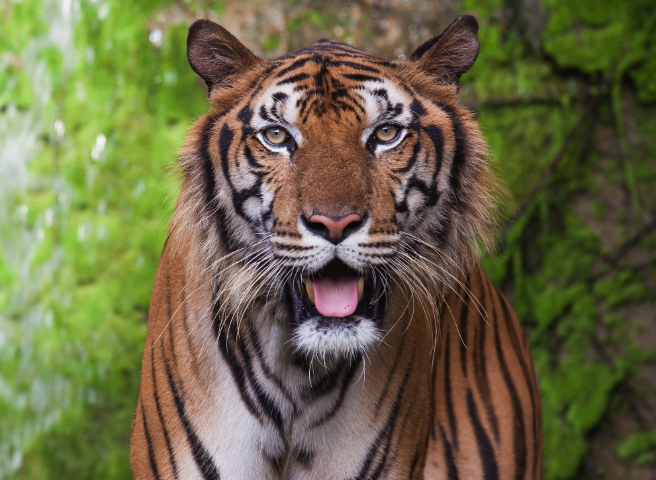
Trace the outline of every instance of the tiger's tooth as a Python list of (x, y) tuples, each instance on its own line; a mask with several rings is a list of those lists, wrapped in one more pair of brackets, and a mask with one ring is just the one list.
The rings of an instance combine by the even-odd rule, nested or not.
[(311, 282), (309, 279), (305, 279), (304, 284), (305, 282), (305, 288), (310, 300), (313, 305), (315, 302), (314, 295), (314, 291), (312, 287)]
[(358, 301), (360, 301), (363, 295), (364, 289), (365, 281), (364, 277), (359, 277), (358, 280)]

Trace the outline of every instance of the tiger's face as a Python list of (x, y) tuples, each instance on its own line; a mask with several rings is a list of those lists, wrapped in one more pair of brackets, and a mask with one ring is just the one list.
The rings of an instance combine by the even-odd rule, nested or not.
[(478, 51), (477, 26), (472, 17), (460, 17), (442, 35), (421, 46), (409, 61), (386, 61), (339, 42), (321, 41), (279, 59), (260, 61), (224, 29), (209, 21), (196, 22), (189, 32), (189, 57), (193, 68), (208, 84), (213, 110), (196, 124), (182, 158), (186, 179), (178, 208), (193, 216), (202, 235), (207, 264), (217, 267), (222, 281), (234, 285), (226, 290), (227, 316), (260, 300), (282, 302), (287, 310), (288, 331), (296, 348), (308, 354), (344, 356), (371, 349), (390, 326), (385, 307), (394, 298), (418, 296), (421, 304), (437, 312), (435, 297), (468, 266), (478, 235), (487, 240), (493, 220), (491, 211), (495, 185), (484, 160), (485, 148), (476, 124), (457, 100), (457, 80), (474, 62)]

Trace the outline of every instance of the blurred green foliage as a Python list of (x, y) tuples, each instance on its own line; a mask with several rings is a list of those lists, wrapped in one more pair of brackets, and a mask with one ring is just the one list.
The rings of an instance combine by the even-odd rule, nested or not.
[[(10, 2), (0, 18), (0, 154), (8, 156), (0, 164), (0, 402), (0, 478), (129, 478), (129, 432), (136, 396), (150, 290), (178, 186), (172, 166), (188, 125), (207, 108), (205, 94), (188, 66), (185, 53), (186, 19), (158, 28), (156, 14), (171, 3), (166, 1), (60, 3), (53, 0)], [(509, 222), (498, 254), (483, 259), (487, 270), (509, 296), (524, 323), (540, 375), (543, 396), (546, 472), (549, 479), (579, 478), (591, 434), (626, 402), (623, 388), (653, 355), (634, 344), (636, 323), (625, 317), (626, 305), (656, 303), (655, 289), (647, 287), (649, 268), (635, 268), (610, 252), (593, 225), (610, 221), (627, 241), (646, 223), (644, 212), (655, 212), (656, 196), (643, 186), (656, 182), (655, 145), (656, 59), (650, 53), (656, 42), (655, 14), (651, 1), (544, 0), (548, 20), (530, 43), (517, 27), (500, 20), (505, 1), (465, 0), (459, 8), (477, 15), (481, 23), (481, 59), (463, 79), (462, 98), (473, 104), (491, 147), (493, 162), (517, 202), (503, 204)], [(648, 464), (656, 459), (654, 433), (635, 428), (635, 435), (617, 439), (617, 456), (622, 461)], [(612, 211), (602, 201), (604, 184), (628, 191), (633, 203), (627, 214)], [(303, 22), (329, 30), (344, 23), (312, 9), (288, 26), (293, 30)], [(594, 135), (600, 128), (613, 133), (621, 147), (614, 156), (596, 146)], [(636, 139), (629, 142), (622, 91), (628, 87), (638, 100), (631, 109)], [(653, 256), (656, 238), (645, 234), (636, 245)], [(593, 214), (583, 216), (574, 199), (591, 198)], [(263, 39), (262, 51), (275, 50), (281, 37), (275, 33)], [(225, 12), (220, 3), (213, 10), (220, 16)], [(651, 256), (642, 263), (654, 268)]]
[[(24, 154), (20, 140), (12, 136), (11, 127), (21, 123), (35, 132), (36, 153), (27, 159), (31, 180), (24, 190), (12, 192), (14, 209), (28, 212), (23, 219), (6, 210), (0, 230), (4, 252), (13, 249), (11, 229), (40, 232), (35, 251), (12, 259), (0, 257), (0, 306), (3, 343), (0, 353), (4, 390), (0, 400), (0, 479), (11, 464), (21, 467), (11, 478), (129, 478), (128, 439), (138, 383), (147, 309), (154, 275), (178, 186), (171, 167), (188, 125), (206, 108), (205, 95), (190, 72), (186, 58), (186, 25), (166, 29), (159, 47), (149, 40), (148, 21), (155, 10), (166, 2), (138, 2), (124, 9), (121, 2), (71, 4), (77, 7), (62, 14), (59, 2), (28, 1), (10, 4), (10, 18), (0, 26), (0, 44), (8, 46), (5, 56), (14, 67), (0, 70), (0, 95), (6, 146), (15, 141), (15, 154)], [(39, 279), (21, 278), (21, 269), (39, 269), (44, 264), (48, 270)], [(31, 279), (42, 283), (27, 298), (19, 299)], [(2, 179), (3, 192), (9, 194), (13, 179)], [(56, 44), (68, 33), (75, 33), (71, 43)], [(13, 239), (15, 243), (29, 242), (29, 237)]]
[(651, 431), (633, 435), (622, 442), (618, 449), (618, 454), (620, 458), (633, 460), (639, 463), (652, 463), (656, 461), (656, 431)]

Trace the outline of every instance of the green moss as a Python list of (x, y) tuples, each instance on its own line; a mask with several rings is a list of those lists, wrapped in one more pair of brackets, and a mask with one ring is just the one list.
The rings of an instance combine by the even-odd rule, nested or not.
[(646, 432), (633, 435), (626, 439), (618, 446), (617, 451), (618, 456), (623, 459), (632, 461), (638, 464), (652, 463), (656, 463), (656, 431)]

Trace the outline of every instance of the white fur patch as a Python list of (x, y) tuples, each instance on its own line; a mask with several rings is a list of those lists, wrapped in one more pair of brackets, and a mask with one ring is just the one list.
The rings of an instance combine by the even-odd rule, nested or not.
[(293, 341), (297, 349), (310, 356), (317, 356), (321, 360), (337, 356), (341, 357), (352, 358), (365, 352), (381, 339), (381, 333), (372, 320), (356, 317), (356, 322), (351, 322), (340, 325), (338, 320), (331, 324), (327, 325), (317, 319), (310, 319), (303, 322), (296, 330), (293, 336)]

